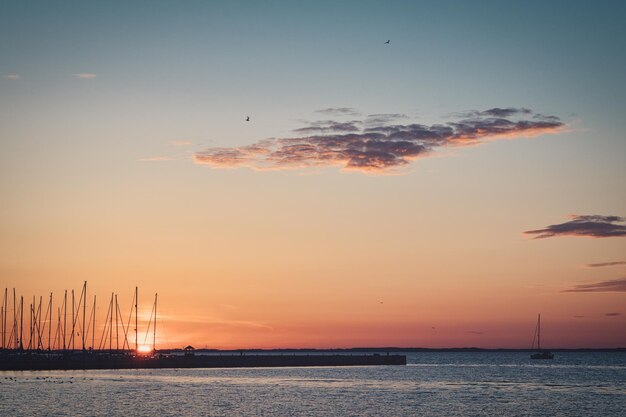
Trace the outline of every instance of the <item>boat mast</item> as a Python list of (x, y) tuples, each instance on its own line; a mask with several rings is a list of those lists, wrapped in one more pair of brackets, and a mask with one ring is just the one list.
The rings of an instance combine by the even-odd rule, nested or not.
[(136, 287), (135, 300), (135, 331), (136, 335), (135, 339), (135, 351), (139, 350), (138, 349), (138, 287)]
[(71, 293), (72, 297), (72, 331), (71, 338), (72, 352), (75, 348), (75, 336), (74, 338), (75, 330), (75, 301), (74, 290), (73, 288)]
[(14, 346), (16, 350), (18, 346), (17, 333), (17, 322), (16, 301), (16, 292), (14, 287), (13, 290), (13, 317), (14, 321), (13, 328)]
[(23, 296), (21, 296), (20, 299), (20, 330), (19, 345), (19, 349), (23, 351)]
[(37, 333), (38, 338), (37, 349), (43, 349), (43, 347), (42, 334), (45, 329), (45, 323), (42, 324), (41, 316), (42, 312), (42, 296), (40, 296), (39, 304), (37, 312), (35, 316), (35, 321)]
[(66, 336), (67, 316), (67, 290), (65, 290), (63, 308), (64, 311), (63, 316), (64, 316), (63, 323), (63, 332), (62, 330), (63, 336), (63, 350), (65, 351), (67, 347), (66, 342)]
[(96, 307), (96, 295), (94, 294), (93, 314), (92, 334), (92, 351), (95, 351), (95, 333)]
[(49, 327), (48, 331), (49, 335), (48, 340), (48, 351), (52, 350), (51, 349), (51, 332), (53, 320), (52, 317), (52, 308), (53, 294), (51, 291), (50, 295), (49, 306)]
[(33, 319), (33, 305), (35, 297), (33, 295), (33, 303), (31, 303), (30, 308), (30, 320), (29, 325), (30, 323), (29, 332), (29, 342), (26, 350), (30, 350), (33, 345), (33, 328), (34, 324)]
[(540, 346), (540, 342), (541, 326), (541, 317), (539, 313), (538, 318), (538, 348), (539, 352), (541, 350)]
[(116, 350), (119, 350), (119, 328), (118, 319), (119, 321), (118, 313), (119, 309), (118, 306), (118, 302), (117, 293), (115, 296), (115, 311), (116, 335)]
[(112, 351), (112, 322), (113, 308), (114, 294), (112, 293), (109, 310), (110, 310), (109, 323), (109, 351)]
[(82, 349), (84, 352), (85, 348), (85, 333), (86, 321), (85, 323), (86, 317), (86, 299), (87, 281), (84, 282), (82, 301), (83, 299), (83, 311), (82, 330), (82, 334), (81, 332), (82, 340)]
[(156, 336), (157, 316), (157, 307), (158, 293), (155, 293), (154, 312), (155, 316), (154, 319), (153, 338), (153, 351), (155, 351), (156, 341)]
[(2, 345), (3, 349), (7, 347), (5, 343), (6, 341), (6, 333), (7, 327), (6, 322), (8, 302), (8, 290), (9, 289), (5, 288), (3, 306), (4, 310), (3, 311), (3, 326)]

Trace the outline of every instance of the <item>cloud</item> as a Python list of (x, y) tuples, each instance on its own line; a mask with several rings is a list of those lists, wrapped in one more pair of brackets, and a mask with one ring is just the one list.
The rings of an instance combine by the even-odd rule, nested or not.
[(329, 107), (331, 108), (320, 109), (315, 112), (327, 115), (344, 116), (357, 116), (361, 114), (358, 110), (348, 107)]
[(596, 283), (584, 284), (577, 285), (570, 289), (562, 291), (565, 292), (626, 292), (626, 278), (622, 278), (620, 279), (597, 282)]
[(164, 156), (158, 156), (154, 157), (139, 158), (140, 161), (155, 162), (169, 161), (173, 160), (173, 158)]
[(371, 114), (367, 116), (364, 123), (367, 125), (381, 125), (393, 122), (394, 121), (402, 119), (408, 119), (409, 117), (404, 114), (393, 113), (391, 114)]
[(605, 316), (612, 317), (620, 316), (622, 314), (618, 312), (608, 312), (610, 313), (605, 313)]
[(533, 239), (540, 239), (558, 236), (594, 237), (595, 238), (618, 237), (626, 236), (626, 225), (622, 224), (625, 220), (623, 217), (615, 216), (591, 215), (569, 215), (571, 220), (560, 224), (550, 225), (543, 229), (525, 231), (524, 234), (531, 235), (535, 235)]
[(293, 131), (300, 134), (323, 133), (338, 133), (355, 132), (360, 130), (359, 124), (362, 122), (358, 121), (339, 122), (331, 120), (321, 120), (323, 121), (308, 122), (309, 125), (301, 128), (294, 129)]
[(96, 78), (97, 75), (93, 73), (76, 73), (72, 75), (76, 78), (83, 79), (92, 79)]
[(622, 265), (626, 265), (626, 261), (611, 261), (607, 262), (595, 263), (587, 264), (587, 267), (605, 267)]
[(18, 80), (22, 77), (20, 75), (15, 73), (11, 73), (11, 74), (6, 75), (6, 78), (10, 80)]
[[(258, 170), (274, 170), (301, 169), (336, 166), (346, 169), (368, 173), (382, 173), (391, 172), (406, 166), (418, 158), (429, 156), (439, 148), (476, 145), (492, 140), (505, 138), (528, 137), (558, 132), (565, 126), (561, 120), (524, 118), (530, 110), (519, 108), (515, 114), (511, 109), (504, 109), (514, 117), (493, 117), (494, 108), (483, 112), (475, 112), (470, 116), (451, 123), (429, 125), (391, 123), (405, 115), (385, 114), (373, 115), (363, 121), (357, 120), (346, 122), (328, 120), (313, 122), (294, 131), (303, 136), (266, 139), (247, 146), (228, 148), (210, 148), (194, 153), (193, 162), (219, 168), (247, 167)], [(338, 111), (334, 108), (323, 111)]]

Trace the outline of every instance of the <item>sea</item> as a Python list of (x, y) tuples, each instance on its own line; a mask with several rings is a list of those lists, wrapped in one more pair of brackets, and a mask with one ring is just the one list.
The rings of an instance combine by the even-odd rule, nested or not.
[(526, 352), (408, 352), (408, 366), (322, 367), (308, 368), (187, 369), (133, 370), (41, 371), (0, 372), (0, 416), (323, 416), (626, 416), (626, 352), (557, 352), (554, 360), (531, 360)]

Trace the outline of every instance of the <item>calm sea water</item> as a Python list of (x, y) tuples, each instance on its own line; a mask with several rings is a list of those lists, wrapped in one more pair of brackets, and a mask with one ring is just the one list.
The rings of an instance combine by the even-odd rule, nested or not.
[(290, 368), (90, 371), (0, 372), (0, 415), (5, 416), (473, 416), (478, 415), (501, 416), (626, 416), (626, 353), (557, 353), (554, 361), (531, 361), (526, 353), (482, 353), (408, 353), (408, 366), (379, 367)]

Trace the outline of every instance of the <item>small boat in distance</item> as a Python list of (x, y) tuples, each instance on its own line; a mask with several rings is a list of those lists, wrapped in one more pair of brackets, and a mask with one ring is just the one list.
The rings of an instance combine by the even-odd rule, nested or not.
[(534, 344), (535, 338), (537, 341), (537, 352), (530, 355), (530, 359), (553, 359), (555, 355), (551, 352), (547, 351), (541, 351), (540, 341), (541, 331), (541, 317), (539, 313), (537, 324), (533, 341), (532, 347), (534, 350)]

